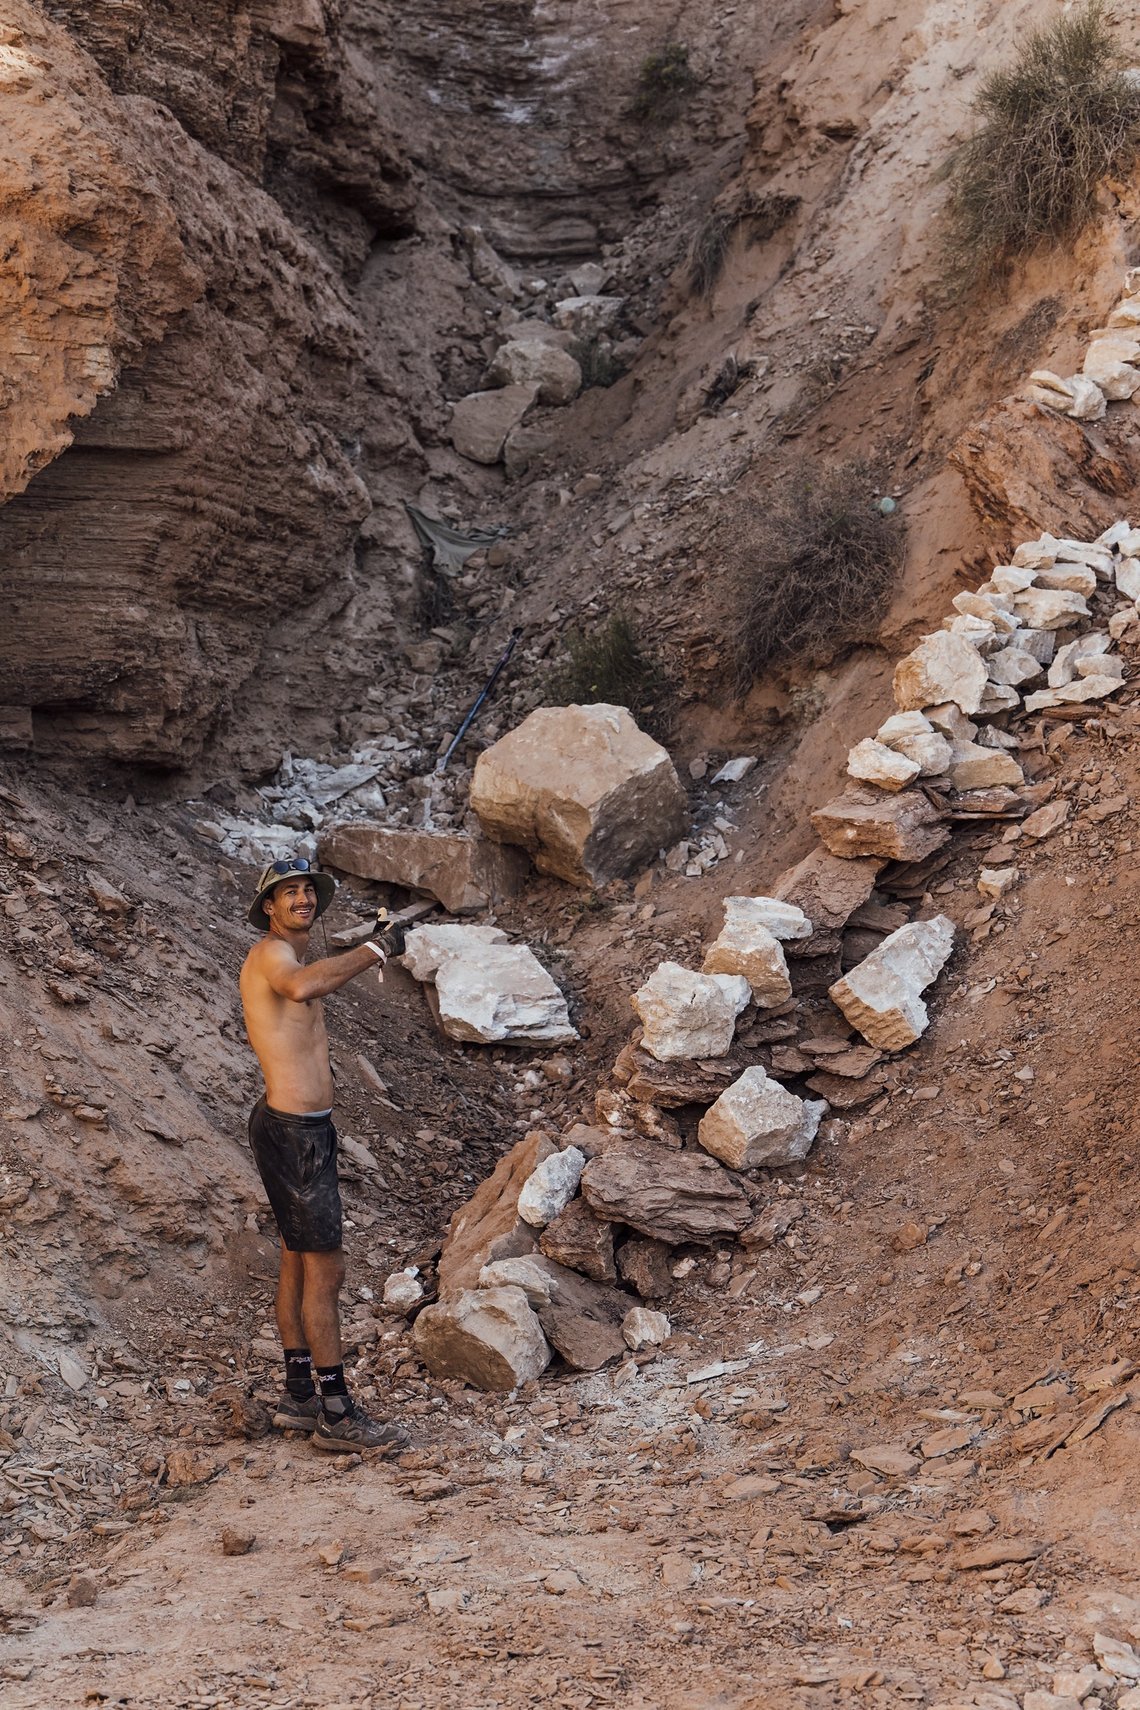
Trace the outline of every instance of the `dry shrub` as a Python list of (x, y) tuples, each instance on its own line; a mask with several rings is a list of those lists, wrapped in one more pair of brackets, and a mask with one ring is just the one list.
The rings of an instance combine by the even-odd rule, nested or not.
[(1101, 0), (1088, 0), (1085, 5), (1027, 38), (1012, 65), (988, 75), (973, 102), (980, 128), (954, 153), (946, 169), (951, 183), (947, 245), (952, 271), (960, 285), (983, 282), (998, 274), (1011, 259), (1046, 241), (1056, 242), (1076, 233), (1092, 216), (1096, 187), (1107, 175), (1126, 173), (1134, 163), (1140, 146), (1140, 87), (1125, 73), (1125, 63), (1106, 22)]
[(741, 543), (748, 557), (739, 588), (742, 604), (737, 680), (742, 694), (770, 664), (793, 657), (800, 663), (814, 667), (825, 664), (855, 642), (873, 637), (882, 619), (904, 549), (904, 530), (898, 514), (884, 515), (875, 501), (876, 484), (872, 470), (865, 463), (853, 462), (824, 469), (806, 469), (783, 479), (775, 495), (765, 498), (743, 522)]
[(566, 635), (564, 656), (550, 674), (546, 686), (549, 702), (562, 705), (603, 703), (627, 708), (641, 726), (657, 736), (664, 733), (670, 718), (668, 682), (659, 659), (638, 637), (628, 617), (620, 612), (612, 614), (604, 624), (590, 632), (574, 631)]
[(740, 227), (747, 227), (749, 243), (765, 242), (787, 221), (800, 205), (800, 197), (784, 194), (760, 195), (749, 192), (734, 204), (714, 210), (706, 219), (694, 238), (689, 257), (689, 285), (694, 294), (703, 298), (710, 296), (721, 276), (733, 238)]
[(632, 115), (643, 123), (667, 124), (678, 116), (686, 100), (696, 87), (698, 80), (690, 64), (688, 46), (678, 42), (668, 42), (661, 49), (646, 56), (639, 69), (637, 89), (631, 107)]

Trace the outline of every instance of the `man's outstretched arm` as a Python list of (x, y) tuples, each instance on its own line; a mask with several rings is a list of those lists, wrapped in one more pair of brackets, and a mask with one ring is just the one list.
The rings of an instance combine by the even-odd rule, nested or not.
[(366, 944), (351, 949), (336, 957), (326, 957), (306, 966), (299, 962), (291, 945), (281, 940), (266, 941), (262, 957), (262, 971), (272, 990), (292, 1001), (301, 1002), (329, 995), (369, 968), (382, 967), (382, 959)]

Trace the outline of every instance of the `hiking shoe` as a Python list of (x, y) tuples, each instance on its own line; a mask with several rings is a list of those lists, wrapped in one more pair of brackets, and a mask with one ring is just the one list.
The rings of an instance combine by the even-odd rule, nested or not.
[(411, 1439), (405, 1428), (393, 1422), (375, 1420), (358, 1408), (351, 1406), (347, 1412), (332, 1415), (323, 1409), (319, 1412), (311, 1440), (314, 1446), (326, 1452), (351, 1453), (367, 1450), (391, 1451), (405, 1448)]
[(321, 1405), (318, 1392), (305, 1399), (299, 1399), (285, 1389), (276, 1403), (271, 1420), (273, 1426), (279, 1429), (312, 1433), (317, 1423)]

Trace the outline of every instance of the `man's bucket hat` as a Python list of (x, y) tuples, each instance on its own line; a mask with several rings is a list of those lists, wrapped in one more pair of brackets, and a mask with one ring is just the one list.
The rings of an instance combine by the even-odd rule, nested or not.
[(270, 922), (264, 908), (264, 901), (279, 884), (292, 877), (305, 877), (313, 883), (317, 894), (317, 903), (314, 921), (327, 909), (336, 891), (336, 885), (331, 875), (318, 870), (305, 858), (285, 858), (270, 863), (261, 871), (256, 895), (248, 911), (247, 917), (251, 925), (263, 931), (270, 929)]

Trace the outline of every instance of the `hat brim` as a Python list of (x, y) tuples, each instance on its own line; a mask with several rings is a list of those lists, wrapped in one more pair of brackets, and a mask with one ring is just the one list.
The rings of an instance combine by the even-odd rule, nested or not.
[(265, 899), (280, 885), (294, 878), (307, 879), (312, 882), (317, 893), (317, 905), (314, 921), (323, 914), (333, 899), (336, 889), (336, 883), (328, 873), (316, 871), (275, 876), (257, 895), (247, 913), (248, 923), (261, 930), (269, 930), (270, 922), (264, 908)]

